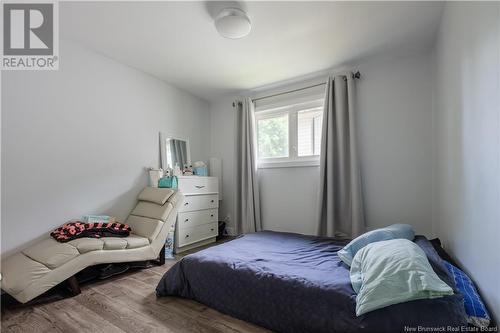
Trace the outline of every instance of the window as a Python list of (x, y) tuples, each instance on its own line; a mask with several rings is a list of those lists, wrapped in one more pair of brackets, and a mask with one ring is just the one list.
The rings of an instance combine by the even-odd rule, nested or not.
[(298, 111), (297, 118), (298, 156), (319, 156), (321, 144), (322, 115), (322, 108), (316, 108), (314, 109)]
[(258, 136), (258, 154), (259, 158), (283, 158), (289, 156), (288, 149), (289, 151), (289, 140), (288, 135), (289, 123), (288, 114), (284, 114), (280, 115), (272, 115), (268, 117), (263, 117), (257, 121)]
[(272, 167), (315, 165), (319, 164), (319, 156), (320, 152), (323, 109), (323, 99), (303, 103), (288, 105), (270, 109), (262, 107), (257, 108), (255, 116), (256, 118), (257, 156), (259, 168)]

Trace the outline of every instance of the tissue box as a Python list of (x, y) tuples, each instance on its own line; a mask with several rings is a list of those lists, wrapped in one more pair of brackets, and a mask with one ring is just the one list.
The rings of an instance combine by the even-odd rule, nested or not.
[(202, 166), (198, 167), (193, 167), (193, 169), (194, 175), (201, 176), (208, 176), (208, 167), (206, 166)]

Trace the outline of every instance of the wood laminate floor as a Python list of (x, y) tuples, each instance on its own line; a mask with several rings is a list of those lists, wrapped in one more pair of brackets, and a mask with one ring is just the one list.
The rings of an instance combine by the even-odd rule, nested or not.
[(156, 298), (154, 291), (162, 275), (184, 255), (178, 255), (175, 260), (167, 260), (165, 265), (122, 274), (108, 279), (82, 285), (81, 295), (56, 301), (37, 304), (2, 308), (1, 333), (14, 332), (104, 332), (108, 333), (137, 332), (240, 332), (264, 333), (269, 331), (255, 325), (228, 316), (195, 301), (174, 297), (168, 297)]

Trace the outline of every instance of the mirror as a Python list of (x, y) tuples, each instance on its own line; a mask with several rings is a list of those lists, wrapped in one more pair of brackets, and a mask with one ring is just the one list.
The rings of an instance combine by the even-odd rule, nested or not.
[(162, 168), (164, 169), (169, 168), (173, 168), (177, 163), (182, 170), (185, 164), (189, 165), (191, 164), (189, 142), (188, 140), (183, 138), (165, 135), (161, 133), (160, 135), (161, 145), (161, 152)]

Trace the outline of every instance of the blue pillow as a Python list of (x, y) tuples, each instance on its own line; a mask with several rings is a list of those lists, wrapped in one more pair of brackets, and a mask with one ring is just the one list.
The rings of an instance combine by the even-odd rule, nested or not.
[(457, 288), (464, 297), (464, 305), (467, 316), (467, 322), (477, 327), (488, 327), (490, 323), (490, 318), (483, 302), (472, 280), (463, 271), (446, 261), (444, 261), (447, 268), (453, 277), (455, 281)]
[(406, 224), (394, 224), (387, 227), (370, 231), (361, 235), (350, 242), (342, 249), (338, 251), (338, 255), (343, 262), (350, 266), (353, 259), (357, 252), (368, 244), (375, 242), (394, 239), (404, 239), (413, 240), (414, 236), (414, 232), (411, 226)]

